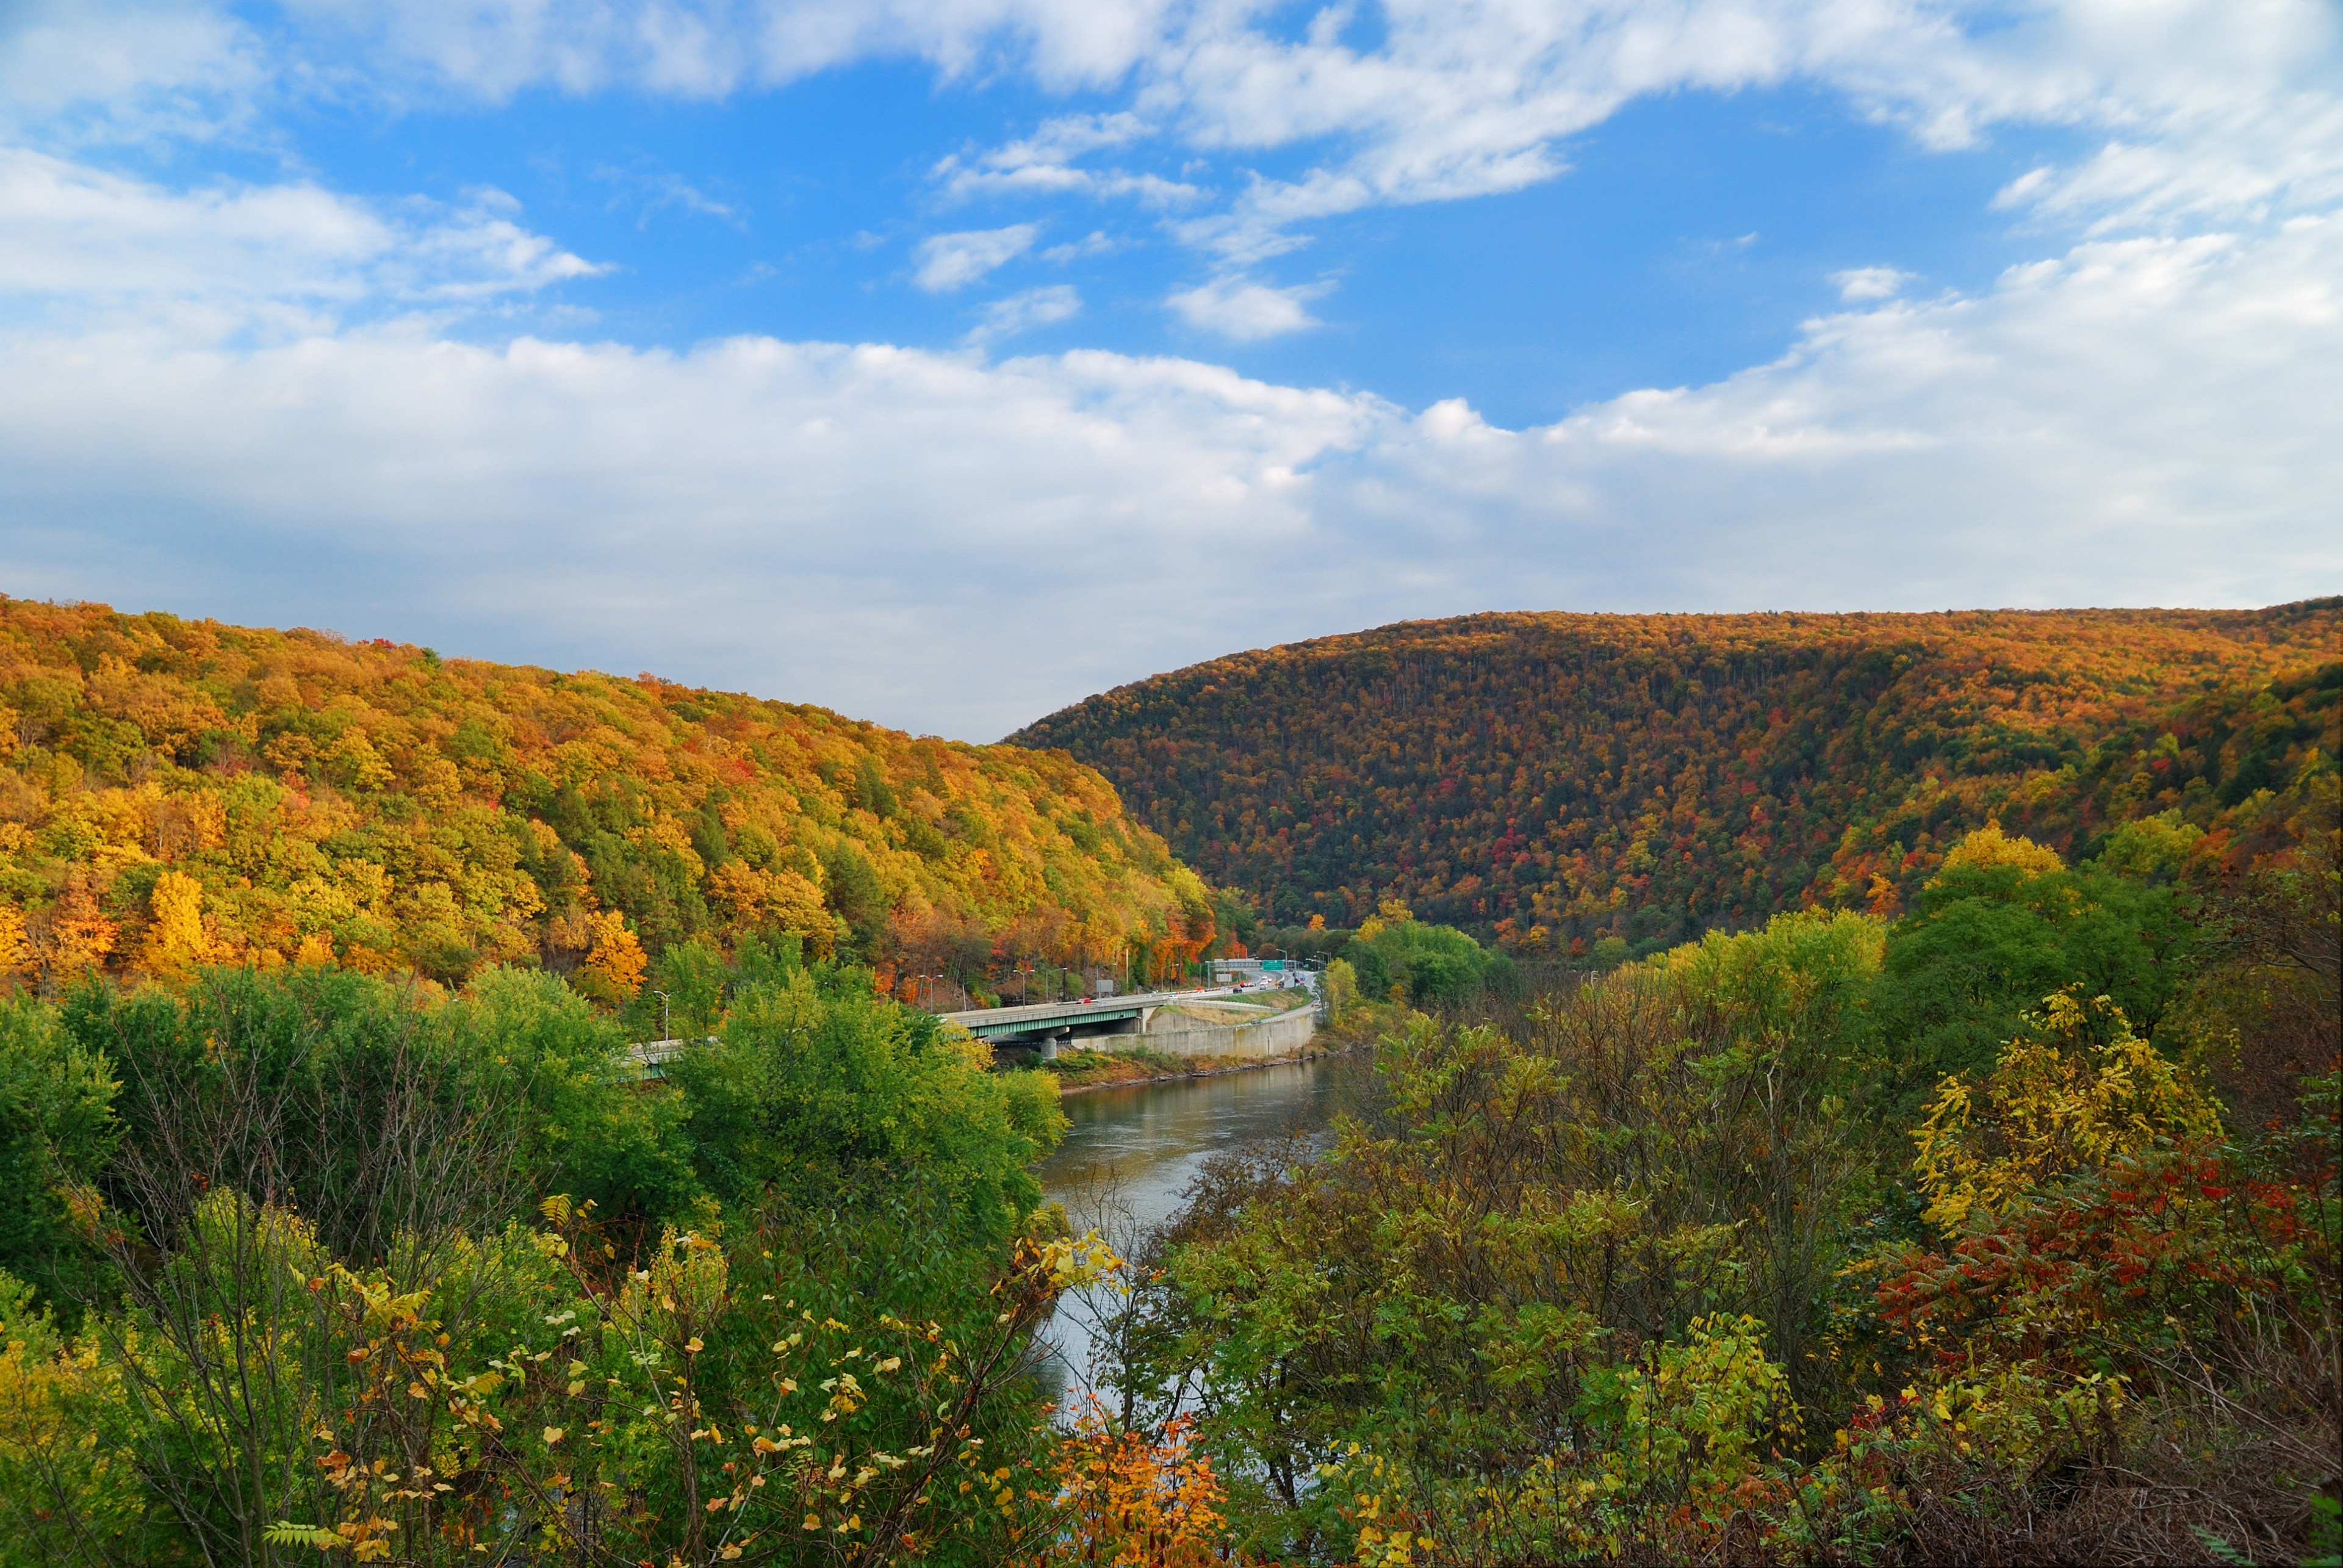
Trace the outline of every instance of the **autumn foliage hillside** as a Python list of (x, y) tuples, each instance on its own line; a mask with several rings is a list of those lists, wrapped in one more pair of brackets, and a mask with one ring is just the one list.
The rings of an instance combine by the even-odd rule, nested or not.
[(1994, 818), (2073, 855), (2087, 851), (2114, 822), (2162, 816), (2204, 861), (2251, 859), (2332, 829), (2343, 600), (2330, 598), (2254, 611), (1987, 612), (1926, 615), (1600, 616), (1504, 613), (1413, 623), (1234, 655), (1108, 692), (1047, 718), (1010, 739), (1096, 765), (1176, 851), (1214, 881), (1252, 890), (1272, 920), (1353, 924), (1394, 895), (1423, 914), (1553, 951), (1612, 937), (1651, 949), (1712, 927), (1745, 928), (1800, 906), (1899, 909), (1961, 835)]
[(727, 948), (751, 935), (910, 971), (951, 962), (976, 985), (999, 954), (1119, 970), (1135, 948), (1206, 920), (1203, 890), (1092, 770), (1063, 758), (915, 738), (808, 707), (638, 679), (449, 659), (420, 648), (18, 600), (0, 600), (0, 970), (43, 987), (93, 968), (117, 975), (168, 975), (205, 962), (327, 963), (368, 971), (407, 970), (451, 984), (498, 962), (544, 965), (608, 1002), (624, 1000), (661, 950), (694, 939)]

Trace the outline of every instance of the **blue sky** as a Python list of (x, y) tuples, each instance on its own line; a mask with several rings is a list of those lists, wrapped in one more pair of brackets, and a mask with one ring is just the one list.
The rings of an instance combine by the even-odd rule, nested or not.
[(1091, 690), (1237, 648), (1457, 611), (2268, 602), (2336, 588), (2343, 471), (2332, 393), (2343, 371), (2343, 60), (2335, 10), (2314, 0), (2066, 0), (1989, 7), (1904, 0), (1570, 0), (1317, 7), (1151, 0), (407, 0), (219, 5), (199, 0), (19, 0), (0, 23), (0, 590), (432, 641), (447, 652), (633, 670), (806, 699), (917, 729), (984, 740)]
[[(1982, 289), (2028, 247), (1986, 210), (1995, 194), (2068, 138), (2035, 126), (1933, 153), (1835, 97), (1793, 86), (1642, 99), (1559, 146), (1568, 174), (1473, 200), (1388, 206), (1342, 216), (1312, 231), (1307, 246), (1255, 270), (1272, 286), (1322, 289), (1306, 306), (1321, 326), (1249, 342), (1191, 322), (1164, 300), (1210, 279), (1212, 265), (1164, 231), (1163, 213), (1136, 204), (1015, 193), (953, 198), (934, 166), (965, 148), (999, 146), (1054, 117), (1116, 112), (1099, 94), (1062, 101), (1008, 84), (938, 83), (930, 67), (877, 63), (840, 69), (780, 90), (685, 104), (631, 93), (575, 96), (540, 88), (496, 106), (457, 105), (387, 118), (372, 106), (308, 106), (286, 126), (298, 161), (323, 183), (390, 202), (417, 193), (454, 206), (484, 184), (514, 196), (531, 225), (609, 270), (560, 289), (562, 302), (594, 313), (593, 331), (646, 346), (747, 333), (957, 349), (1001, 302), (1037, 289), (1072, 288), (1079, 313), (988, 339), (996, 355), (1085, 348), (1204, 357), (1272, 380), (1368, 389), (1413, 406), (1461, 396), (1501, 425), (1540, 423), (1634, 387), (1707, 382), (1782, 353), (1803, 320), (1839, 301), (1831, 275), (1855, 265), (1896, 266), (1924, 289)], [(938, 292), (919, 286), (919, 246), (938, 234), (1034, 226), (1028, 249), (968, 285)], [(1178, 148), (1145, 161), (1157, 177), (1238, 183), (1253, 171), (1291, 178), (1307, 167), (1306, 149), (1269, 159), (1195, 159)], [(265, 155), (246, 155), (246, 178), (273, 176)]]

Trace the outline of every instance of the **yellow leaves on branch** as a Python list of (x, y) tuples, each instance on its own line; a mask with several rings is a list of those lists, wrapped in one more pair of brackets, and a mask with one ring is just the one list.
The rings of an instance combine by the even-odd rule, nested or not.
[(1996, 1214), (2025, 1194), (2069, 1175), (2162, 1146), (2219, 1139), (2219, 1106), (2195, 1079), (2134, 1035), (2123, 1011), (2105, 996), (2086, 999), (2077, 985), (2050, 996), (2026, 1032), (2008, 1043), (1982, 1090), (1982, 1106), (1968, 1084), (1946, 1078), (1917, 1133), (1915, 1170), (1929, 1203), (1926, 1217), (1946, 1230), (1958, 1229), (1972, 1217)]
[(1128, 1267), (1126, 1262), (1093, 1230), (1078, 1238), (1061, 1238), (1049, 1241), (1041, 1247), (1038, 1268), (1046, 1274), (1053, 1290), (1060, 1292), (1079, 1291), (1111, 1282)]

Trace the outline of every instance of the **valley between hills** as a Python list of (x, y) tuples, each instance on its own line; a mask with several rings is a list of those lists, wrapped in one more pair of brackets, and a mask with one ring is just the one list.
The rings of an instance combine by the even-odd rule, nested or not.
[[(1099, 694), (989, 746), (942, 742), (784, 700), (87, 605), (0, 599), (0, 1564), (216, 1563), (1309, 1565), (2343, 1561), (2343, 1193), (2338, 1166), (2343, 599), (2250, 610), (1457, 617), (1235, 654)], [(1324, 1120), (1217, 1150), (1150, 1223), (1037, 1174), (1069, 1136), (1066, 1090), (1158, 1070), (1143, 1034), (1040, 1060), (995, 1048), (1017, 1006), (1159, 1009), (1194, 1035), (1255, 1013), (1339, 1062)], [(1192, 997), (1213, 964), (1267, 957), (1311, 984), (1244, 1000)], [(1077, 1314), (1086, 1365), (1050, 1371)]]

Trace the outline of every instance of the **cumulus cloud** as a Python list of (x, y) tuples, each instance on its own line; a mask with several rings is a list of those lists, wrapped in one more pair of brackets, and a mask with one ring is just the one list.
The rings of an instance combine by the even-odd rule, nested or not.
[(1149, 173), (1134, 174), (1123, 169), (1094, 170), (1075, 166), (1074, 159), (1102, 149), (1119, 148), (1151, 134), (1151, 128), (1132, 114), (1062, 116), (1044, 123), (1034, 135), (976, 155), (949, 155), (931, 171), (945, 198), (957, 201), (980, 196), (1080, 195), (1096, 198), (1131, 196), (1145, 206), (1161, 208), (1193, 203), (1205, 194), (1197, 186)]
[[(2172, 0), (2149, 7), (2072, 0), (2020, 7), (1957, 0), (1383, 0), (1371, 45), (1345, 38), (1336, 6), (1296, 35), (1275, 7), (1184, 0), (287, 0), (285, 29), (263, 41), (226, 4), (188, 0), (28, 0), (0, 30), (0, 97), (20, 116), (94, 105), (204, 120), (252, 92), (377, 92), (397, 100), (437, 93), (498, 100), (537, 85), (580, 93), (616, 87), (709, 99), (865, 59), (919, 59), (949, 79), (1016, 75), (1054, 93), (1102, 93), (1115, 107), (1051, 117), (994, 150), (956, 156), (935, 171), (946, 196), (1118, 196), (1197, 213), (1180, 234), (1242, 266), (1300, 242), (1312, 220), (1372, 206), (1446, 200), (1518, 188), (1564, 171), (1566, 142), (1642, 95), (1805, 84), (1836, 94), (1932, 147), (1966, 146), (2005, 125), (2070, 127), (2092, 150), (2011, 194), (2016, 206), (2101, 233), (2141, 226), (2255, 222), (2332, 204), (2343, 175), (2343, 15), (2327, 0)], [(1155, 147), (1203, 151), (1223, 166), (1208, 180), (1081, 161)], [(1252, 177), (1242, 162), (1274, 151), (1304, 166), (1292, 176)]]
[[(1006, 730), (1041, 702), (1159, 656), (1161, 622), (1129, 610), (1134, 565), (1302, 539), (1311, 525), (1296, 466), (1357, 439), (1383, 415), (1373, 401), (1249, 381), (1211, 366), (1086, 353), (990, 367), (953, 356), (745, 338), (677, 355), (524, 339), (498, 351), (377, 330), (246, 352), (124, 335), (93, 356), (80, 339), (29, 337), (0, 344), (0, 505), (13, 519), (4, 558), (13, 592), (85, 594), (210, 613), (434, 638), (443, 648), (601, 664), (639, 657), (664, 672), (815, 699), (947, 734)], [(1055, 650), (1048, 661), (1002, 654), (1045, 636)]]
[(268, 95), (275, 66), (266, 45), (226, 8), (197, 0), (15, 0), (0, 10), (0, 126), (19, 131), (36, 124), (74, 143), (119, 142), (160, 135), (212, 136), (246, 120), (256, 98)]
[(954, 291), (978, 280), (1028, 250), (1040, 231), (1038, 224), (1024, 224), (990, 230), (967, 231), (932, 236), (917, 246), (918, 266), (913, 278), (920, 287), (930, 292)]
[(1083, 351), (1010, 360), (740, 337), (680, 354), (525, 338), (502, 347), (451, 343), (394, 323), (254, 347), (187, 336), (168, 323), (88, 337), (27, 327), (0, 340), (0, 549), (12, 590), (428, 639), (449, 652), (632, 668), (818, 701), (915, 729), (985, 739), (1105, 685), (1230, 649), (1413, 616), (1512, 607), (1900, 608), (2070, 603), (2258, 603), (2335, 590), (2343, 566), (2343, 459), (2325, 416), (2343, 345), (2343, 219), (2298, 217), (2255, 245), (2221, 236), (2094, 242), (2010, 274), (1982, 296), (1878, 303), (1816, 318), (1783, 358), (1706, 387), (1634, 392), (1535, 429), (1503, 430), (1453, 399), (1413, 413), (1371, 396), (1274, 385), (1199, 362)]
[[(2343, 457), (2327, 413), (2343, 349), (2343, 118), (2338, 14), (2319, 0), (2064, 0), (2012, 12), (1933, 0), (1387, 0), (1372, 45), (1243, 5), (1123, 0), (289, 0), (292, 31), (261, 37), (235, 11), (190, 0), (29, 0), (1, 15), (0, 285), (0, 558), (11, 590), (427, 638), (453, 652), (632, 668), (820, 701), (908, 726), (984, 739), (1103, 685), (1234, 648), (1412, 616), (1513, 606), (1900, 608), (2071, 602), (2255, 603), (2334, 590), (2343, 571)], [(1883, 265), (1836, 273), (1842, 307), (1806, 324), (1786, 355), (1711, 385), (1633, 391), (1535, 430), (1503, 430), (1455, 398), (1410, 411), (1367, 394), (1279, 386), (1191, 360), (1080, 352), (990, 361), (984, 347), (1081, 310), (1066, 285), (991, 301), (957, 353), (737, 338), (679, 352), (574, 341), (451, 341), (444, 318), (593, 271), (489, 190), (451, 205), (357, 200), (298, 179), (171, 185), (97, 166), (101, 142), (228, 135), (256, 98), (309, 91), (501, 97), (537, 85), (714, 96), (874, 56), (1104, 95), (1110, 106), (932, 167), (941, 198), (1118, 196), (1155, 202), (1214, 276), (1165, 301), (1181, 320), (1236, 342), (1306, 329), (1327, 284), (1276, 288), (1250, 271), (1338, 213), (1511, 189), (1562, 172), (1569, 138), (1644, 94), (1811, 82), (1942, 148), (2019, 123), (2068, 127), (2087, 151), (2012, 182), (1998, 206), (2048, 239), (1987, 292), (1914, 301)], [(1036, 246), (1041, 224), (933, 235), (915, 251), (913, 281), (934, 293), (966, 288)], [(1148, 172), (1164, 147), (1204, 166)]]
[(1252, 342), (1294, 332), (1321, 325), (1307, 310), (1308, 302), (1331, 291), (1331, 286), (1323, 283), (1279, 288), (1239, 276), (1219, 278), (1168, 297), (1167, 303), (1191, 325), (1234, 341)]
[(483, 189), (461, 207), (368, 205), (307, 184), (256, 186), (223, 183), (177, 191), (38, 153), (0, 146), (0, 293), (90, 306), (110, 301), (172, 298), (242, 316), (371, 300), (400, 303), (473, 301), (589, 275), (596, 266), (512, 221), (510, 197)]
[(984, 308), (978, 326), (967, 336), (970, 344), (980, 344), (1069, 319), (1081, 313), (1081, 300), (1079, 292), (1071, 286), (1059, 285), (1037, 288), (992, 302)]
[(1829, 281), (1838, 287), (1843, 300), (1853, 302), (1871, 301), (1889, 298), (1899, 293), (1913, 275), (1887, 266), (1872, 266), (1841, 271), (1831, 275)]

